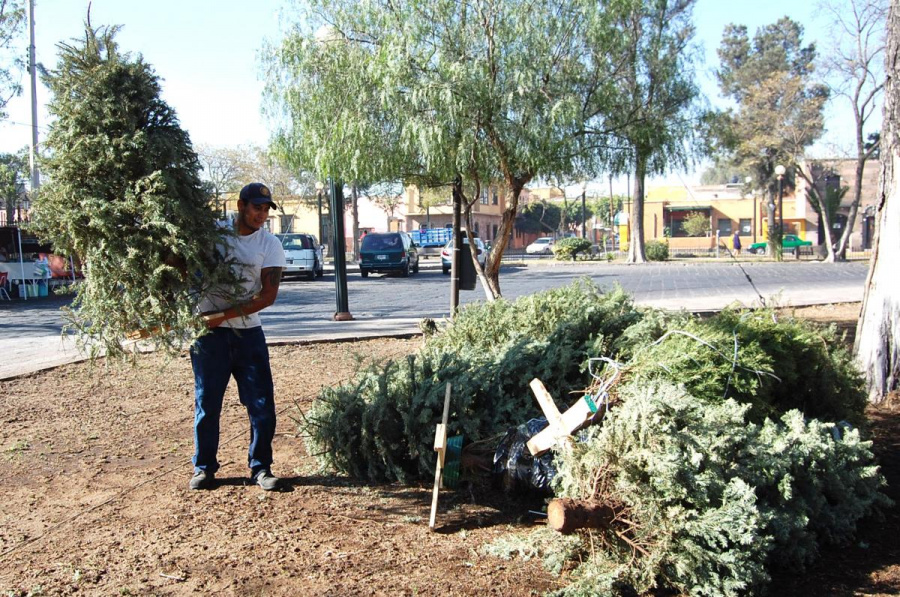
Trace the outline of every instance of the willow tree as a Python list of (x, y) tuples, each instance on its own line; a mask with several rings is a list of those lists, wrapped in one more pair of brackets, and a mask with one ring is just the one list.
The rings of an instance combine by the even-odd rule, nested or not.
[(877, 219), (874, 248), (860, 317), (857, 329), (856, 354), (866, 378), (870, 401), (877, 402), (900, 390), (900, 285), (896, 271), (900, 258), (900, 83), (896, 67), (900, 60), (900, 0), (892, 0), (886, 27), (888, 34), (885, 55), (885, 70), (887, 74), (883, 107), (881, 184), (877, 204)]
[(662, 174), (671, 168), (686, 167), (694, 150), (694, 133), (704, 118), (698, 103), (699, 93), (693, 68), (696, 52), (692, 42), (694, 32), (692, 9), (697, 0), (632, 0), (628, 10), (622, 12), (617, 26), (624, 44), (624, 61), (617, 73), (621, 102), (613, 112), (613, 127), (623, 149), (612, 156), (614, 167), (618, 169), (628, 168), (633, 172), (635, 183), (630, 215), (631, 229), (627, 262), (632, 263), (645, 263), (643, 226), (644, 186), (647, 175)]
[[(816, 51), (815, 44), (803, 45), (803, 27), (786, 16), (773, 24), (760, 28), (751, 41), (745, 26), (727, 25), (718, 53), (722, 64), (717, 73), (721, 92), (736, 103), (736, 109), (721, 121), (727, 131), (719, 136), (729, 139), (730, 162), (738, 171), (750, 173), (753, 180), (753, 187), (767, 190), (767, 223), (770, 231), (776, 230), (775, 209), (778, 184), (775, 173), (776, 165), (783, 165), (788, 169), (784, 185), (792, 185), (795, 168), (803, 158), (806, 148), (821, 136), (824, 129), (823, 110), (829, 94), (826, 86), (812, 81)], [(781, 248), (770, 233), (768, 249), (769, 255), (781, 255)]]
[(87, 28), (83, 39), (59, 46), (59, 64), (44, 77), (53, 95), (47, 107), (53, 118), (44, 146), (49, 155), (41, 164), (49, 179), (33, 207), (33, 229), (63, 254), (77, 255), (84, 266), (85, 280), (78, 290), (70, 322), (93, 349), (105, 348), (110, 354), (121, 354), (120, 342), (129, 332), (142, 331), (159, 347), (179, 351), (183, 342), (204, 333), (206, 329), (195, 310), (203, 290), (220, 282), (236, 290), (236, 281), (213, 249), (222, 236), (198, 175), (200, 166), (186, 132), (180, 127), (174, 111), (160, 98), (159, 78), (143, 59), (120, 51), (114, 39), (116, 28)]
[(386, 0), (360, 3), (349, 0), (311, 0), (297, 27), (271, 53), (269, 94), (272, 115), (280, 126), (276, 143), (291, 162), (320, 175), (365, 180), (397, 180), (429, 188), (446, 186), (461, 194), (467, 183), (503, 180), (507, 195), (498, 235), (485, 269), (492, 293), (499, 296), (499, 263), (513, 230), (521, 190), (535, 177), (570, 174), (596, 165), (597, 157), (578, 146), (585, 138), (609, 134), (605, 123), (614, 89), (609, 56), (621, 56), (606, 7), (586, 0), (554, 0), (548, 3), (522, 0), (479, 0), (472, 2), (425, 0), (397, 3)]

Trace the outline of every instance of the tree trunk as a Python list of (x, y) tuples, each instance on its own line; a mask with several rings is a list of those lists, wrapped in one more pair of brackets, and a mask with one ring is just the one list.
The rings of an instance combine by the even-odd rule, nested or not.
[(472, 206), (472, 202), (466, 201), (465, 211), (464, 215), (466, 223), (466, 235), (469, 243), (470, 251), (470, 256), (473, 262), (475, 270), (484, 292), (487, 302), (493, 302), (497, 297), (495, 296), (479, 260), (477, 254), (477, 247), (472, 230), (473, 224), (471, 216)]
[(577, 501), (569, 498), (553, 499), (549, 504), (547, 509), (548, 517), (548, 526), (552, 529), (564, 534), (568, 534), (583, 528), (608, 528), (615, 517), (615, 511), (610, 506), (583, 501)]
[(635, 176), (634, 197), (632, 204), (630, 216), (631, 234), (629, 240), (629, 250), (627, 262), (636, 264), (645, 263), (646, 259), (644, 247), (643, 217), (644, 209), (644, 187), (646, 171), (645, 157), (638, 152), (635, 163)]
[(508, 189), (507, 204), (502, 216), (501, 222), (493, 247), (486, 260), (485, 273), (491, 291), (496, 298), (502, 296), (499, 283), (499, 274), (502, 256), (507, 246), (514, 228), (518, 205), (521, 192), (531, 177), (507, 179)]
[(855, 349), (858, 361), (865, 376), (870, 401), (879, 402), (898, 389), (900, 382), (900, 277), (896, 276), (897, 265), (900, 261), (900, 81), (897, 76), (900, 65), (900, 0), (892, 0), (887, 23), (887, 40), (885, 56), (885, 71), (886, 75), (881, 142), (882, 169), (877, 214), (874, 248), (859, 321)]
[(775, 228), (776, 224), (775, 217), (775, 211), (776, 207), (775, 200), (773, 193), (770, 188), (769, 193), (769, 198), (766, 206), (767, 208), (767, 255), (771, 257), (775, 257), (777, 253)]

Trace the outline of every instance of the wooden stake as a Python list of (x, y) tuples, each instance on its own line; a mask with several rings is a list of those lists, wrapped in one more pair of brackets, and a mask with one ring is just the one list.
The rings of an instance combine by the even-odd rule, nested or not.
[(436, 464), (435, 476), (431, 509), (429, 527), (433, 530), (435, 526), (435, 522), (438, 500), (438, 496), (447, 443), (447, 426), (449, 414), (449, 408), (451, 393), (451, 385), (448, 381), (446, 385), (445, 398), (442, 417), (442, 422), (437, 426), (435, 440), (434, 449), (438, 454)]

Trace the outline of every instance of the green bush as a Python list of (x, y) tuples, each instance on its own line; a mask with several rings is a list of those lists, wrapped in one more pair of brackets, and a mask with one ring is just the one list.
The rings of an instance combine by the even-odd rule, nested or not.
[[(791, 318), (776, 319), (771, 310), (746, 311), (726, 310), (710, 318), (666, 316), (653, 318), (629, 332), (633, 335), (644, 329), (642, 340), (633, 336), (633, 344), (642, 346), (628, 365), (628, 375), (637, 382), (646, 383), (661, 379), (684, 385), (693, 396), (709, 402), (720, 402), (729, 397), (752, 406), (750, 416), (760, 422), (766, 417), (777, 418), (789, 410), (796, 409), (811, 417), (827, 421), (848, 421), (855, 425), (863, 424), (866, 399), (862, 379), (851, 354), (843, 345), (834, 326), (826, 327)], [(664, 338), (658, 333), (668, 331)]]
[(645, 242), (645, 254), (648, 260), (653, 261), (667, 261), (669, 257), (669, 247), (667, 243), (662, 241), (652, 241)]
[(672, 384), (630, 384), (622, 391), (626, 399), (605, 418), (602, 427), (591, 428), (585, 441), (557, 454), (556, 495), (612, 505), (620, 517), (611, 527), (591, 536), (584, 534), (582, 550), (567, 544), (566, 551), (580, 554), (582, 562), (573, 575), (575, 582), (560, 593), (575, 595), (607, 594), (616, 583), (626, 583), (640, 593), (658, 587), (692, 595), (732, 595), (756, 593), (767, 583), (772, 566), (800, 568), (814, 559), (821, 544), (846, 544), (855, 533), (857, 521), (891, 502), (879, 491), (885, 482), (874, 464), (869, 442), (861, 442), (857, 432), (803, 417), (797, 410), (758, 425), (747, 420), (748, 406), (729, 400), (712, 406)]
[(452, 383), (449, 435), (463, 434), (468, 442), (486, 439), (541, 413), (527, 384), (539, 377), (553, 395), (563, 397), (588, 385), (584, 371), (587, 358), (600, 354), (617, 354), (616, 340), (641, 317), (629, 298), (620, 288), (605, 294), (589, 281), (580, 281), (568, 286), (521, 298), (514, 302), (503, 300), (466, 306), (451, 324), (428, 339), (418, 354), (400, 362), (371, 367), (359, 373), (351, 384), (325, 389), (306, 416), (301, 429), (322, 465), (360, 479), (375, 481), (426, 479), (433, 476), (434, 456), (433, 447), (434, 425), (441, 420), (445, 383)]
[(586, 238), (570, 237), (559, 240), (555, 243), (552, 249), (557, 260), (575, 260), (579, 253), (586, 254), (590, 254), (591, 244)]

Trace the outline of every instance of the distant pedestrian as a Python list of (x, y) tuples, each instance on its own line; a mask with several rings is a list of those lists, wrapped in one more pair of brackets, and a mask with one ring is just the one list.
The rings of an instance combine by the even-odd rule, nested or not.
[(740, 255), (742, 246), (741, 243), (739, 232), (735, 232), (733, 236), (733, 247), (735, 255)]

